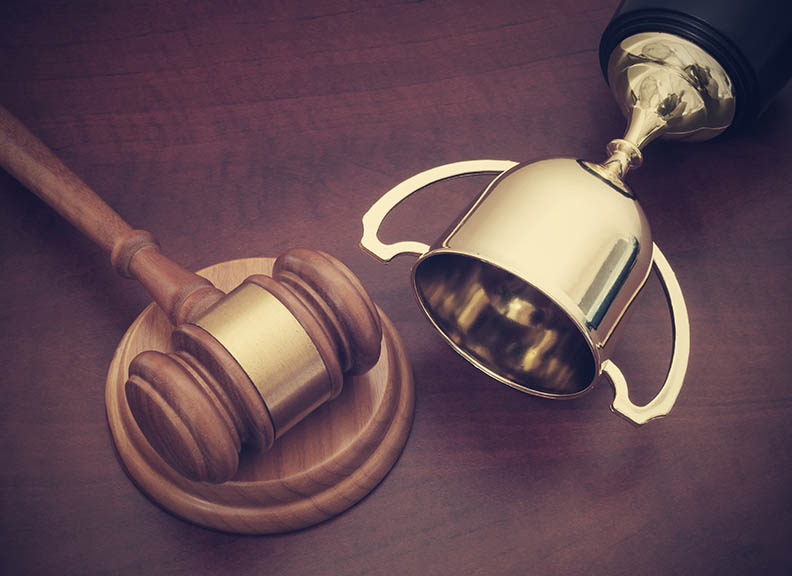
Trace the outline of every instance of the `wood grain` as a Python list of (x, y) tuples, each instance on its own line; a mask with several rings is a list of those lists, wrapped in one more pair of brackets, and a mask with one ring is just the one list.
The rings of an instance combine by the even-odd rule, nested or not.
[[(103, 253), (7, 174), (0, 173), (0, 292), (2, 296), (0, 438), (0, 572), (7, 574), (377, 574), (782, 575), (792, 572), (788, 527), (792, 518), (792, 401), (789, 327), (792, 323), (792, 193), (792, 92), (788, 86), (747, 134), (702, 144), (654, 143), (646, 149), (644, 165), (629, 176), (651, 224), (653, 235), (679, 277), (691, 318), (691, 364), (678, 404), (668, 417), (636, 431), (608, 411), (612, 391), (600, 385), (578, 400), (557, 402), (524, 396), (481, 375), (446, 346), (419, 311), (409, 287), (409, 258), (381, 266), (359, 250), (361, 216), (381, 194), (411, 175), (446, 162), (483, 158), (529, 161), (558, 155), (601, 160), (606, 142), (620, 134), (625, 123), (600, 73), (596, 47), (617, 0), (474, 1), (178, 2), (174, 1), (0, 2), (0, 100), (134, 227), (154, 231), (166, 252), (192, 270), (236, 258), (276, 255), (297, 246), (327, 250), (347, 264), (401, 333), (416, 376), (416, 412), (411, 436), (396, 466), (372, 494), (333, 520), (288, 535), (240, 538), (199, 528), (162, 511), (141, 495), (118, 464), (104, 413), (104, 381), (120, 337), (151, 300), (143, 290), (112, 273)], [(651, 278), (615, 354), (638, 403), (656, 394), (670, 354), (670, 329), (661, 288)], [(481, 191), (484, 181), (452, 180), (398, 208), (381, 233), (382, 240), (430, 240)]]
[[(240, 468), (235, 477), (221, 485), (190, 481), (166, 464), (144, 437), (130, 408), (125, 391), (129, 363), (144, 350), (171, 351), (170, 328), (158, 307), (149, 306), (132, 325), (120, 343), (109, 370), (106, 388), (108, 420), (119, 455), (132, 479), (152, 499), (174, 514), (208, 527), (231, 532), (260, 534), (283, 532), (305, 527), (335, 516), (368, 494), (390, 470), (404, 447), (412, 421), (414, 405), (411, 370), (399, 336), (387, 320), (382, 355), (376, 367), (345, 383), (344, 391), (336, 400), (325, 405), (292, 429), (269, 451), (260, 446), (250, 446), (240, 457)], [(250, 275), (272, 273), (273, 260), (260, 258), (239, 260), (210, 267), (200, 272), (222, 289), (229, 290)]]
[[(272, 266), (272, 277), (255, 273), (237, 290), (226, 296), (208, 280), (182, 268), (160, 252), (158, 243), (148, 231), (134, 230), (53, 154), (46, 146), (4, 108), (0, 107), (0, 165), (111, 255), (112, 266), (123, 276), (137, 278), (176, 327), (173, 336), (174, 349), (167, 352), (141, 349), (135, 357), (125, 358), (126, 380), (115, 385), (126, 408), (150, 446), (177, 472), (193, 481), (226, 482), (237, 473), (239, 448), (250, 440), (260, 450), (265, 449), (317, 407), (341, 393), (344, 373), (365, 374), (375, 365), (381, 352), (382, 328), (376, 308), (356, 277), (340, 261), (323, 252), (296, 248), (281, 255)], [(250, 308), (232, 303), (253, 285), (256, 295), (249, 306), (273, 297), (305, 348), (286, 340), (272, 308), (253, 324), (243, 319), (254, 315)], [(216, 323), (259, 365), (266, 351), (271, 355), (264, 367), (267, 377), (255, 374), (235, 349), (206, 326), (210, 316), (218, 317)]]
[(203, 315), (173, 329), (169, 351), (141, 350), (139, 355), (127, 359), (129, 368), (124, 400), (143, 435), (158, 454), (175, 469), (191, 480), (222, 483), (236, 475), (239, 451), (246, 443), (264, 451), (324, 402), (334, 399), (342, 392), (345, 374), (365, 374), (377, 364), (382, 346), (381, 320), (374, 304), (353, 273), (339, 261), (325, 252), (294, 248), (281, 254), (273, 263), (271, 275), (252, 273)]
[(0, 165), (28, 189), (39, 197), (107, 252), (131, 252), (122, 248), (123, 244), (129, 243), (138, 248), (154, 243), (153, 238), (135, 239), (130, 242), (126, 239), (133, 233), (132, 228), (82, 181), (44, 144), (4, 108), (0, 105)]
[(0, 105), (0, 165), (19, 181), (109, 254), (114, 268), (123, 276), (137, 278), (176, 325), (192, 320), (217, 301), (223, 294), (204, 279), (186, 270), (161, 253), (156, 239), (147, 231), (133, 229), (50, 150), (45, 144), (4, 108)]

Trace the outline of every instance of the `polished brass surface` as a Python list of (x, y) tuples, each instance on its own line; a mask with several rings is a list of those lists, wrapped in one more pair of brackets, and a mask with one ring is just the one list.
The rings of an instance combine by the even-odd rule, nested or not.
[(653, 265), (657, 272), (667, 300), (671, 314), (673, 351), (665, 383), (654, 399), (644, 406), (635, 405), (630, 401), (626, 380), (616, 365), (610, 360), (603, 361), (602, 370), (611, 381), (614, 391), (614, 398), (610, 409), (635, 424), (640, 425), (669, 413), (673, 407), (681, 390), (688, 364), (690, 348), (690, 330), (688, 314), (681, 289), (674, 273), (662, 252), (654, 244), (653, 255)]
[(414, 241), (402, 241), (390, 244), (383, 243), (377, 236), (380, 225), (392, 209), (412, 194), (435, 183), (445, 180), (469, 175), (490, 173), (499, 174), (517, 165), (517, 162), (498, 160), (473, 160), (453, 163), (433, 168), (420, 173), (400, 183), (377, 200), (362, 217), (363, 233), (360, 244), (365, 251), (384, 263), (401, 254), (410, 254), (421, 255), (428, 251), (429, 247), (426, 243)]
[(608, 159), (601, 163), (597, 163), (586, 161), (581, 161), (582, 166), (600, 178), (606, 181), (617, 190), (627, 196), (634, 197), (634, 193), (624, 179), (630, 169), (639, 167), (643, 162), (642, 154), (639, 148), (630, 142), (623, 139), (613, 139), (607, 146)]
[(330, 378), (317, 349), (301, 325), (287, 308), (272, 294), (258, 285), (246, 282), (227, 295), (195, 322), (222, 344), (243, 368), (259, 392), (270, 413), (277, 438), (331, 397)]
[(720, 64), (704, 50), (692, 42), (671, 34), (653, 32), (633, 35), (622, 41), (610, 56), (608, 67), (608, 79), (612, 92), (628, 120), (628, 126), (623, 139), (641, 149), (649, 142), (658, 137), (699, 141), (713, 138), (728, 128), (734, 116), (736, 103), (732, 82)]
[[(638, 424), (668, 413), (682, 386), (689, 347), (689, 329), (684, 301), (670, 267), (652, 242), (648, 222), (633, 195), (591, 169), (587, 163), (570, 159), (555, 159), (524, 165), (503, 161), (462, 162), (435, 168), (412, 177), (385, 194), (364, 216), (363, 248), (383, 261), (402, 253), (421, 254), (412, 271), (414, 291), (423, 310), (437, 330), (458, 353), (490, 376), (515, 388), (540, 396), (562, 398), (581, 395), (606, 371), (616, 391), (613, 409)], [(655, 255), (662, 261), (654, 263), (667, 290), (676, 328), (672, 367), (658, 399), (643, 408), (630, 404), (624, 382), (610, 358), (621, 322), (648, 277)], [(462, 175), (503, 170), (466, 213), (455, 219), (448, 231), (430, 246), (419, 242), (401, 242), (387, 246), (377, 239), (378, 226), (391, 210), (412, 193), (435, 182)]]
[(627, 195), (633, 194), (624, 180), (629, 170), (641, 166), (643, 159), (641, 150), (650, 142), (659, 137), (695, 141), (705, 140), (719, 135), (731, 125), (736, 107), (736, 101), (731, 81), (719, 63), (701, 48), (689, 41), (671, 34), (651, 32), (634, 35), (622, 41), (613, 52), (609, 60), (608, 77), (612, 92), (629, 122), (623, 138), (611, 140), (607, 148), (608, 157), (603, 163), (584, 162), (587, 168)]
[[(434, 326), (457, 352), (493, 378), (524, 391), (546, 397), (571, 397), (586, 391), (602, 373), (608, 376), (614, 387), (613, 409), (639, 425), (669, 412), (682, 386), (689, 356), (689, 325), (684, 300), (672, 270), (651, 239), (650, 225), (624, 177), (643, 162), (642, 148), (659, 136), (694, 141), (712, 138), (728, 128), (735, 114), (735, 98), (731, 80), (717, 61), (695, 44), (668, 33), (641, 33), (623, 40), (610, 57), (608, 72), (610, 87), (629, 121), (624, 137), (610, 141), (605, 162), (597, 163), (568, 159), (553, 159), (526, 165), (490, 160), (461, 162), (432, 169), (406, 180), (381, 197), (364, 216), (362, 247), (384, 262), (403, 252), (420, 255), (411, 273), (418, 302)], [(665, 383), (656, 398), (643, 408), (631, 404), (623, 376), (610, 359), (622, 320), (654, 267), (665, 290), (674, 326), (674, 352)], [(453, 177), (482, 172), (501, 172), (467, 212), (453, 222), (449, 232), (430, 245), (413, 241), (383, 244), (376, 233), (390, 210), (419, 189)]]
[[(647, 278), (651, 260), (651, 242), (648, 222), (635, 198), (624, 196), (572, 159), (554, 159), (516, 167), (496, 179), (444, 238), (432, 245), (430, 252), (415, 263), (414, 286), (420, 303), (441, 332), (468, 357), (508, 384), (545, 395), (566, 395), (579, 393), (592, 384), (600, 362), (591, 360), (595, 348), (605, 348), (614, 329)], [(465, 290), (481, 289), (493, 306), (482, 309), (473, 321), (471, 309), (454, 327), (433, 303), (439, 298), (424, 289), (437, 290), (429, 279), (437, 276), (436, 268), (448, 270), (452, 267), (434, 259), (452, 259), (460, 266), (464, 260), (445, 255), (449, 253), (471, 256), (487, 265), (484, 269), (463, 264)], [(499, 348), (488, 355), (480, 353), (482, 334), (496, 325), (505, 332), (488, 338)], [(500, 318), (504, 309), (523, 316), (524, 322), (507, 330)], [(447, 295), (459, 289), (443, 276)], [(503, 336), (518, 329), (520, 336)]]
[(538, 289), (515, 275), (487, 262), (458, 253), (438, 251), (423, 261), (415, 271), (415, 288), (421, 305), (432, 323), (458, 353), (492, 377), (522, 390), (548, 396), (573, 395), (585, 390), (594, 379), (596, 369), (591, 350), (579, 325)]

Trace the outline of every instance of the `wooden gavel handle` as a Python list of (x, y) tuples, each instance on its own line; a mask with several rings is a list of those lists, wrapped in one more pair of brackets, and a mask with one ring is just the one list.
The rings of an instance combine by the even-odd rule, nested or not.
[(151, 446), (170, 466), (191, 480), (222, 483), (237, 474), (240, 448), (246, 443), (266, 450), (279, 437), (324, 402), (336, 397), (343, 387), (344, 374), (362, 374), (375, 366), (381, 352), (382, 326), (377, 308), (351, 271), (329, 255), (315, 251), (295, 249), (282, 254), (274, 263), (272, 276), (253, 275), (227, 297), (205, 279), (183, 269), (161, 253), (158, 244), (148, 232), (133, 229), (4, 108), (0, 107), (0, 165), (110, 254), (112, 265), (124, 276), (137, 278), (166, 312), (174, 326), (171, 352), (148, 351), (140, 354), (129, 364), (129, 377), (124, 388), (130, 412)]
[(161, 253), (156, 239), (149, 232), (134, 229), (126, 222), (76, 175), (57, 158), (55, 154), (4, 108), (0, 105), (0, 165), (31, 191), (48, 204), (110, 255), (112, 265), (122, 276), (136, 278), (166, 313), (173, 324), (177, 325), (193, 320), (223, 296), (209, 281), (183, 268)]

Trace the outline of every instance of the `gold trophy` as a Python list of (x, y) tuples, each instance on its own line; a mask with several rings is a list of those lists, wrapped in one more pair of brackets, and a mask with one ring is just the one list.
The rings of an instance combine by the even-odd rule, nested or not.
[[(364, 214), (362, 248), (383, 262), (401, 253), (419, 256), (412, 269), (412, 284), (419, 304), (436, 329), (455, 351), (489, 376), (519, 390), (547, 398), (574, 398), (588, 390), (604, 374), (614, 387), (613, 411), (638, 425), (669, 413), (682, 387), (690, 351), (690, 329), (684, 298), (673, 270), (652, 238), (647, 218), (624, 177), (642, 163), (644, 147), (658, 137), (700, 142), (714, 137), (757, 114), (757, 99), (754, 81), (780, 88), (778, 73), (752, 79), (721, 44), (697, 30), (702, 14), (685, 14), (670, 10), (659, 19), (656, 6), (680, 4), (668, 2), (624, 1), (604, 35), (600, 53), (611, 90), (628, 120), (624, 136), (607, 144), (607, 158), (600, 163), (561, 157), (528, 164), (494, 160), (459, 161), (420, 173), (387, 192)], [(673, 351), (666, 379), (658, 395), (644, 407), (631, 403), (623, 375), (611, 358), (627, 316), (654, 267), (667, 297), (673, 328)], [(376, 235), (388, 212), (415, 192), (445, 179), (489, 172), (497, 175), (467, 211), (452, 221), (446, 232), (431, 244), (411, 241), (383, 244)], [(788, 50), (790, 23), (784, 21), (780, 45), (766, 48), (776, 52)], [(751, 43), (743, 39), (740, 46), (728, 45), (729, 49), (750, 51)], [(706, 9), (726, 10), (726, 5), (741, 8), (740, 1)], [(719, 14), (722, 20), (737, 17)]]

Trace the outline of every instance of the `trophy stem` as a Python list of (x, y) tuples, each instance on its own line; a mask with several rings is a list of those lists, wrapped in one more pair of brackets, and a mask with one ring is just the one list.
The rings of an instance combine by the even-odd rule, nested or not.
[(626, 138), (612, 140), (607, 146), (608, 159), (601, 164), (604, 171), (614, 179), (619, 181), (623, 186), (623, 180), (629, 170), (640, 167), (643, 161), (641, 148), (633, 142)]
[(640, 167), (643, 160), (641, 149), (634, 143), (624, 138), (611, 140), (606, 148), (608, 155), (608, 159), (601, 163), (582, 161), (584, 167), (606, 181), (624, 195), (632, 197), (635, 196), (624, 180), (629, 170)]

